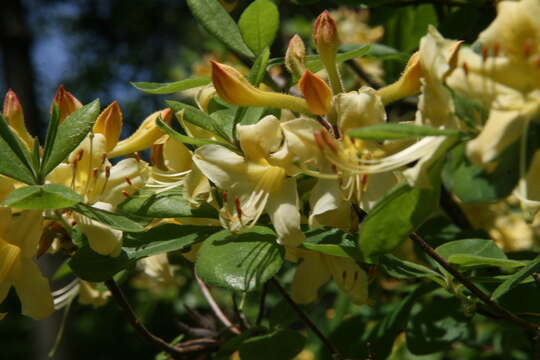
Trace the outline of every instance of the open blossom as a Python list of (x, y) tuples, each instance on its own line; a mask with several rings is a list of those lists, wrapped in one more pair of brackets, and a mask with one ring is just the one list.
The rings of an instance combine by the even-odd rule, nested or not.
[(302, 242), (304, 237), (300, 229), (300, 214), (298, 208), (298, 198), (295, 179), (286, 175), (291, 161), (287, 159), (287, 149), (282, 146), (283, 135), (279, 120), (273, 116), (266, 116), (255, 125), (237, 125), (237, 133), (243, 156), (225, 147), (218, 145), (206, 145), (199, 148), (195, 151), (193, 160), (204, 175), (223, 191), (223, 207), (220, 213), (220, 217), (223, 224), (233, 231), (254, 225), (263, 213), (267, 213), (270, 217), (278, 235), (278, 242), (284, 244), (295, 246)]
[(48, 281), (41, 273), (34, 259), (37, 249), (42, 230), (43, 217), (40, 211), (24, 211), (15, 217), (9, 208), (1, 207), (0, 213), (0, 303), (5, 299), (11, 287), (15, 288), (22, 305), (22, 313), (37, 320), (42, 319), (52, 314), (53, 310), (53, 302)]

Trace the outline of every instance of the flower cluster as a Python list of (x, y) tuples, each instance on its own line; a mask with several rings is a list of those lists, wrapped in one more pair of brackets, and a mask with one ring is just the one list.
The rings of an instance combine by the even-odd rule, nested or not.
[[(540, 173), (540, 151), (528, 145), (529, 134), (538, 121), (540, 108), (540, 7), (536, 0), (500, 1), (498, 16), (472, 47), (442, 37), (434, 28), (430, 28), (396, 82), (378, 89), (367, 87), (345, 91), (338, 62), (339, 36), (335, 22), (328, 12), (322, 13), (314, 23), (313, 40), (323, 71), (311, 72), (303, 40), (298, 36), (291, 38), (284, 62), (293, 80), (287, 92), (272, 91), (228, 65), (212, 61), (212, 84), (199, 89), (195, 98), (198, 108), (182, 104), (149, 115), (132, 135), (121, 141), (122, 113), (116, 101), (101, 111), (84, 136), (64, 157), (54, 164), (55, 148), (65, 138), (41, 147), (25, 128), (23, 112), (14, 92), (7, 92), (3, 109), (4, 133), (10, 135), (40, 165), (35, 186), (61, 185), (79, 199), (67, 205), (53, 206), (26, 203), (14, 195), (30, 185), (26, 178), (11, 175), (9, 167), (0, 166), (0, 198), (8, 205), (0, 208), (0, 303), (13, 285), (22, 301), (22, 313), (36, 319), (44, 318), (79, 294), (83, 303), (102, 304), (109, 295), (91, 283), (79, 280), (52, 294), (33, 258), (49, 251), (62, 251), (70, 257), (84, 245), (101, 257), (120, 258), (131, 232), (110, 220), (127, 201), (178, 191), (192, 213), (207, 207), (216, 211), (217, 217), (155, 216), (139, 226), (145, 230), (168, 224), (221, 227), (237, 235), (259, 225), (271, 226), (287, 260), (298, 264), (292, 285), (292, 298), (301, 304), (316, 300), (318, 289), (330, 279), (357, 304), (368, 303), (368, 267), (356, 257), (321, 251), (306, 245), (307, 229), (333, 228), (350, 235), (361, 231), (364, 218), (378, 211), (386, 195), (405, 181), (413, 189), (430, 189), (436, 192), (441, 185), (441, 164), (462, 145), (466, 163), (490, 176), (503, 166), (503, 157), (517, 142), (519, 171), (514, 190), (496, 199), (506, 205), (488, 213), (484, 202), (474, 207), (463, 204), (456, 190), (455, 199), (478, 227), (484, 227), (506, 249), (531, 247), (529, 242), (516, 247), (509, 232), (495, 230), (503, 224), (495, 219), (515, 212), (520, 203), (525, 215), (513, 219), (531, 232), (540, 203), (540, 190), (535, 181)], [(73, 127), (90, 110), (60, 86), (50, 108), (59, 133)], [(139, 263), (146, 275), (162, 282), (174, 282), (173, 270), (164, 253), (143, 259)], [(396, 122), (387, 115), (386, 105), (419, 94), (414, 122)], [(150, 162), (143, 161), (137, 152), (150, 149)], [(185, 256), (195, 260), (198, 243)], [(173, 129), (173, 117), (177, 118), (181, 133)], [(473, 110), (463, 116), (465, 103)], [(489, 214), (480, 222), (477, 213)]]

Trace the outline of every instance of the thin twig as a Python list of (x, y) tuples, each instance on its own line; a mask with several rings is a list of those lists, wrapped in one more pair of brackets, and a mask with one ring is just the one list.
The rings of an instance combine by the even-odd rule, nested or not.
[(270, 280), (275, 287), (276, 287), (282, 296), (298, 315), (302, 320), (313, 332), (329, 350), (335, 360), (344, 360), (344, 358), (337, 349), (325, 336), (300, 308), (289, 295), (276, 279), (274, 277)]
[(540, 329), (540, 327), (536, 325), (518, 317), (493, 301), (481, 290), (477, 287), (441, 256), (427, 243), (418, 235), (415, 233), (411, 233), (410, 238), (415, 242), (432, 258), (451, 274), (475, 295), (497, 314), (498, 314), (503, 318), (516, 324), (528, 330), (532, 331), (536, 334)]
[(261, 291), (259, 303), (259, 309), (258, 314), (255, 325), (258, 326), (261, 324), (264, 315), (265, 309), (266, 297), (268, 289), (268, 282), (266, 282), (263, 286)]
[(150, 343), (174, 357), (179, 358), (191, 353), (206, 351), (213, 349), (218, 345), (214, 339), (197, 339), (199, 346), (195, 347), (191, 346), (191, 342), (184, 346), (178, 345), (174, 346), (168, 343), (159, 337), (150, 332), (138, 319), (133, 309), (121, 289), (113, 279), (105, 281), (105, 284), (123, 311), (129, 322), (138, 333)]
[(198, 277), (196, 273), (194, 273), (195, 278), (198, 284), (203, 295), (210, 306), (212, 310), (218, 319), (225, 325), (227, 329), (236, 334), (241, 334), (241, 330), (232, 323), (223, 312), (213, 297), (210, 291), (205, 283)]
[(346, 63), (356, 75), (360, 78), (371, 87), (374, 89), (378, 89), (382, 87), (384, 85), (375, 79), (368, 73), (363, 69), (363, 67), (352, 59), (346, 61)]

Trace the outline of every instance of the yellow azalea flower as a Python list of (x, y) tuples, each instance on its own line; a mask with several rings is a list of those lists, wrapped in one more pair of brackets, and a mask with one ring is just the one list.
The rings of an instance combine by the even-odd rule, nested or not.
[(335, 280), (340, 290), (352, 297), (352, 302), (357, 305), (361, 305), (367, 303), (368, 295), (368, 282), (366, 272), (353, 260), (349, 258), (333, 256), (317, 252), (299, 248), (292, 249), (287, 248), (288, 258), (294, 258), (301, 259), (295, 273), (292, 285), (292, 297), (295, 302), (302, 304), (307, 304), (316, 300), (319, 288), (332, 278)]
[(244, 156), (219, 145), (206, 145), (199, 148), (195, 151), (193, 160), (202, 173), (223, 191), (223, 207), (220, 213), (223, 225), (233, 231), (252, 226), (256, 223), (262, 213), (266, 212), (270, 217), (278, 235), (278, 243), (297, 246), (305, 238), (300, 230), (300, 214), (298, 208), (298, 199), (295, 179), (286, 176), (290, 161), (286, 147), (282, 146), (283, 137), (280, 121), (273, 116), (266, 116), (255, 125), (237, 125), (237, 134)]
[(43, 277), (34, 259), (42, 230), (43, 218), (40, 211), (25, 211), (14, 216), (9, 208), (0, 208), (0, 302), (4, 301), (10, 288), (14, 286), (22, 305), (22, 313), (37, 320), (42, 319), (52, 314), (54, 307), (48, 280)]
[[(122, 160), (113, 166), (107, 158), (107, 139), (102, 133), (89, 134), (83, 141), (69, 156), (66, 163), (61, 164), (48, 175), (47, 181), (53, 183), (60, 183), (70, 187), (83, 196), (86, 203), (103, 210), (111, 211), (128, 196), (145, 185), (148, 175), (147, 163), (139, 159), (131, 158)], [(122, 242), (122, 232), (111, 228), (77, 213), (74, 217), (83, 233), (87, 236), (91, 248), (99, 254), (116, 256), (120, 254)]]
[[(398, 167), (374, 171), (368, 166), (362, 166), (361, 159), (369, 162), (384, 153), (381, 147), (374, 142), (366, 142), (349, 138), (346, 133), (353, 128), (372, 125), (386, 121), (386, 116), (381, 99), (372, 88), (363, 88), (358, 91), (340, 94), (334, 97), (332, 110), (328, 116), (333, 118), (337, 126), (334, 131), (326, 128), (320, 123), (312, 119), (303, 117), (284, 122), (283, 127), (288, 148), (296, 157), (298, 165), (304, 173), (320, 179), (311, 192), (310, 202), (312, 210), (309, 220), (310, 225), (315, 227), (322, 225), (348, 230), (351, 224), (351, 202), (358, 204), (364, 211), (369, 211), (385, 192), (398, 182), (392, 171)], [(316, 166), (317, 171), (309, 169)]]
[(184, 197), (196, 207), (199, 203), (198, 197), (205, 197), (211, 199), (210, 192), (211, 188), (207, 178), (201, 172), (192, 160), (192, 154), (183, 143), (166, 136), (160, 149), (162, 159), (163, 159), (163, 170), (154, 165), (150, 172), (151, 180), (146, 186), (151, 188), (155, 188), (159, 192), (182, 186), (184, 193)]
[(81, 280), (79, 284), (79, 295), (78, 300), (80, 304), (85, 305), (90, 305), (95, 308), (100, 307), (106, 304), (111, 294), (109, 290), (99, 290), (97, 284)]

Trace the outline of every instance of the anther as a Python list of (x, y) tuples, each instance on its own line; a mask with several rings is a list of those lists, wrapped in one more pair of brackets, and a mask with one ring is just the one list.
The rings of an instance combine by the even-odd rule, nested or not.
[(466, 62), (464, 62), (462, 66), (463, 70), (465, 74), (465, 76), (468, 76), (469, 72), (469, 70), (468, 66)]
[(92, 177), (97, 178), (99, 170), (97, 169), (99, 168), (94, 168), (92, 171)]
[(228, 201), (228, 192), (224, 191), (222, 194), (222, 198), (224, 203), (227, 203)]
[(133, 186), (133, 184), (131, 180), (127, 175), (124, 179), (129, 186)]
[(486, 46), (482, 46), (482, 51), (481, 49), (482, 55), (482, 61), (485, 62), (486, 62), (488, 56), (489, 50), (490, 49)]
[(105, 175), (107, 179), (111, 176), (110, 175), (111, 168), (112, 167), (109, 166), (105, 167)]
[(531, 55), (533, 46), (532, 39), (531, 40), (530, 38), (526, 40), (523, 46), (523, 53), (524, 57), (528, 58)]
[(321, 134), (324, 141), (331, 149), (335, 154), (336, 152), (337, 154), (338, 150), (335, 144), (330, 138), (327, 132), (325, 131), (321, 131)]
[(140, 152), (134, 152), (133, 155), (137, 162), (140, 162), (141, 161), (141, 157), (139, 153)]
[(314, 131), (313, 134), (315, 141), (317, 145), (321, 151), (325, 151), (324, 150), (325, 145), (320, 132)]
[(130, 195), (128, 191), (124, 190), (122, 190), (121, 193), (126, 197), (130, 197)]
[(84, 153), (84, 149), (80, 149), (78, 153), (77, 161), (81, 161), (83, 157)]
[(494, 42), (493, 47), (493, 55), (494, 57), (498, 57), (500, 50), (500, 44), (498, 42)]

